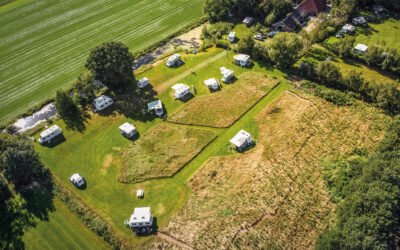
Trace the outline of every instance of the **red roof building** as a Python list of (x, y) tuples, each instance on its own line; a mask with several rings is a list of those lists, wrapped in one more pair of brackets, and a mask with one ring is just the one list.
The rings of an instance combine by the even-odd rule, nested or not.
[(309, 13), (317, 14), (321, 12), (325, 11), (326, 7), (326, 0), (304, 0), (299, 4), (299, 8), (300, 8)]

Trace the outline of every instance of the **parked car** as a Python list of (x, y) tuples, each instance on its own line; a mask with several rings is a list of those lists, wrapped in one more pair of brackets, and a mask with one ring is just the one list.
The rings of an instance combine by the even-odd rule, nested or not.
[(343, 36), (343, 32), (341, 31), (336, 34), (336, 38), (339, 38), (337, 39), (341, 38), (342, 34)]
[(270, 31), (272, 32), (268, 32), (268, 35), (267, 33), (268, 37), (272, 38), (280, 31)]
[(261, 41), (263, 41), (266, 37), (264, 34), (260, 33), (259, 33), (255, 35), (254, 38), (255, 39)]
[(83, 177), (78, 173), (74, 173), (69, 179), (75, 186), (79, 188), (85, 185), (85, 181)]

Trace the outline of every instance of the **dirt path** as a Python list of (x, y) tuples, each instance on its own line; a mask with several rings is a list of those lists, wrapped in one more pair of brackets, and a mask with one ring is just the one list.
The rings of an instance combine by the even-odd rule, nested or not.
[(175, 83), (191, 74), (191, 73), (200, 69), (204, 67), (208, 64), (213, 62), (221, 58), (227, 54), (229, 52), (227, 51), (223, 51), (215, 56), (206, 60), (199, 64), (193, 67), (188, 69), (184, 72), (169, 80), (165, 82), (160, 85), (157, 86), (153, 89), (158, 93), (160, 93), (164, 91), (169, 87)]
[[(290, 186), (289, 191), (285, 194), (284, 198), (280, 204), (276, 207), (272, 213), (265, 213), (261, 215), (261, 217), (254, 222), (249, 226), (247, 227), (241, 227), (234, 235), (230, 243), (227, 248), (227, 249), (231, 249), (233, 244), (239, 235), (246, 232), (260, 224), (265, 218), (274, 216), (278, 213), (280, 208), (288, 199), (293, 190), (293, 186), (300, 174), (299, 172), (291, 181), (289, 185)], [(309, 102), (316, 111), (312, 118), (312, 126), (314, 130), (314, 132), (309, 135), (301, 146), (295, 153), (292, 158), (294, 160), (294, 164), (297, 165), (296, 158), (298, 155), (308, 143), (313, 136), (318, 132), (318, 130), (314, 124), (315, 123), (315, 119), (319, 113), (319, 110), (317, 106), (311, 101), (303, 97), (302, 97), (296, 93), (291, 91), (288, 92), (293, 95), (302, 100)]]
[(161, 238), (172, 243), (184, 248), (191, 249), (196, 249), (187, 244), (177, 239), (176, 239), (169, 235), (161, 232), (158, 232), (157, 235)]

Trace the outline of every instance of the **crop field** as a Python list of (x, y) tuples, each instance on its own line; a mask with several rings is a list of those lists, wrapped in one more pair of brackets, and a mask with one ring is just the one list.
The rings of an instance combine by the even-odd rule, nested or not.
[(252, 150), (239, 155), (210, 158), (189, 181), (192, 191), (185, 205), (169, 223), (164, 231), (176, 238), (195, 248), (242, 248), (249, 245), (270, 249), (312, 248), (314, 240), (330, 221), (334, 206), (325, 190), (320, 162), (330, 157), (339, 157), (350, 153), (357, 147), (371, 151), (381, 138), (389, 118), (376, 109), (362, 105), (351, 107), (337, 107), (320, 99), (286, 91), (254, 117), (259, 133), (257, 146)]
[(197, 125), (215, 127), (228, 127), (253, 105), (270, 91), (275, 85), (279, 83), (279, 80), (270, 78), (266, 75), (248, 72), (241, 75), (238, 81), (231, 85), (227, 85), (221, 90), (211, 94), (198, 97), (190, 101), (180, 109), (169, 116), (167, 120), (174, 122)]
[(48, 221), (44, 221), (38, 222), (38, 225), (26, 232), (23, 239), (26, 249), (83, 249), (109, 249), (109, 246), (98, 236), (89, 230), (77, 216), (69, 210), (63, 202), (58, 199), (54, 199), (54, 203), (55, 211), (50, 213)]
[(162, 39), (192, 22), (203, 15), (202, 10), (202, 0), (130, 0), (114, 1), (110, 0), (68, 1), (20, 1), (1, 7), (0, 24), (0, 123), (15, 116), (32, 106), (52, 96), (56, 89), (70, 86), (79, 73), (84, 70), (85, 61), (91, 48), (103, 42), (112, 40), (124, 42), (133, 51), (137, 51)]
[(154, 178), (166, 177), (170, 177), (178, 171), (189, 161), (196, 155), (210, 142), (215, 138), (216, 133), (212, 131), (204, 129), (200, 129), (164, 124), (158, 124), (150, 129), (133, 144), (121, 152), (122, 167), (117, 180), (124, 182), (135, 182), (142, 181)]

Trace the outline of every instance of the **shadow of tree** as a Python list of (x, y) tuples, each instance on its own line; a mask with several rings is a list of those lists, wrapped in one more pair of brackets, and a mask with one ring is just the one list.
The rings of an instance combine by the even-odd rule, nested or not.
[(90, 118), (90, 114), (85, 110), (83, 109), (79, 109), (79, 111), (74, 115), (63, 119), (64, 123), (66, 124), (66, 128), (69, 130), (74, 130), (78, 131), (82, 133), (86, 128), (86, 124)]

